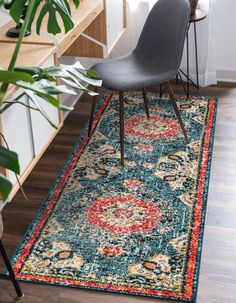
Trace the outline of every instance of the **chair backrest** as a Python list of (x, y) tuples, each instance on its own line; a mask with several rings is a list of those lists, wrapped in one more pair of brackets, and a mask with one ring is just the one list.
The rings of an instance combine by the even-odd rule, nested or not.
[(189, 0), (158, 0), (149, 14), (136, 47), (135, 51), (138, 55), (147, 57), (152, 61), (154, 66), (167, 68), (175, 73), (178, 71), (181, 61), (186, 34), (189, 22), (190, 12), (190, 7)]

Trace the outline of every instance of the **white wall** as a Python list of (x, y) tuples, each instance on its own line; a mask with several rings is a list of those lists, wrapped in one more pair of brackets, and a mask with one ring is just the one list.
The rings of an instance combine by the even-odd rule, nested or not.
[(111, 57), (113, 58), (124, 55), (128, 52), (132, 51), (136, 45), (142, 29), (150, 9), (149, 4), (149, 0), (127, 0), (127, 29), (126, 31), (114, 48)]
[(214, 15), (213, 25), (215, 38), (216, 52), (216, 57), (217, 79), (219, 80), (232, 81), (236, 82), (236, 33), (235, 35), (236, 27), (236, 0), (213, 0), (213, 17)]
[(11, 20), (11, 18), (9, 17), (4, 13), (0, 11), (0, 28), (2, 26)]

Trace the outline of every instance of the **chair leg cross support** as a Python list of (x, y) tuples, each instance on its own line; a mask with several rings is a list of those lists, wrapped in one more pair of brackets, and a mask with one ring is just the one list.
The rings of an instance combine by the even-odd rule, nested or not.
[(0, 252), (1, 254), (7, 269), (9, 273), (10, 278), (12, 282), (18, 297), (23, 297), (23, 294), (21, 289), (19, 285), (17, 279), (16, 281), (15, 275), (13, 270), (8, 256), (2, 241), (0, 239)]

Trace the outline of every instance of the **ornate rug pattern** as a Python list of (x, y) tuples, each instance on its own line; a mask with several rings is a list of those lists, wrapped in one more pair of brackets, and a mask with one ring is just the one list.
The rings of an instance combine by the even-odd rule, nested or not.
[(217, 99), (209, 97), (192, 97), (189, 101), (179, 95), (178, 104), (191, 142), (186, 144), (167, 95), (160, 98), (158, 93), (151, 92), (147, 94), (150, 106), (150, 119), (146, 119), (142, 96), (138, 92), (125, 94), (125, 168), (120, 166), (118, 95), (107, 92), (99, 102), (94, 123), (94, 134), (88, 143), (87, 127), (83, 132), (62, 171), (45, 200), (12, 259), (16, 276), (20, 280), (146, 296), (193, 302), (196, 298), (204, 224), (216, 114)]

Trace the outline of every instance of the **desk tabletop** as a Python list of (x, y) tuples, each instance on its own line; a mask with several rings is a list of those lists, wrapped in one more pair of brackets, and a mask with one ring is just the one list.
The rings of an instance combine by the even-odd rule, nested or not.
[(196, 9), (196, 11), (195, 15), (191, 15), (190, 17), (190, 21), (189, 22), (191, 23), (198, 22), (206, 18), (207, 17), (207, 13), (204, 10), (200, 9)]

